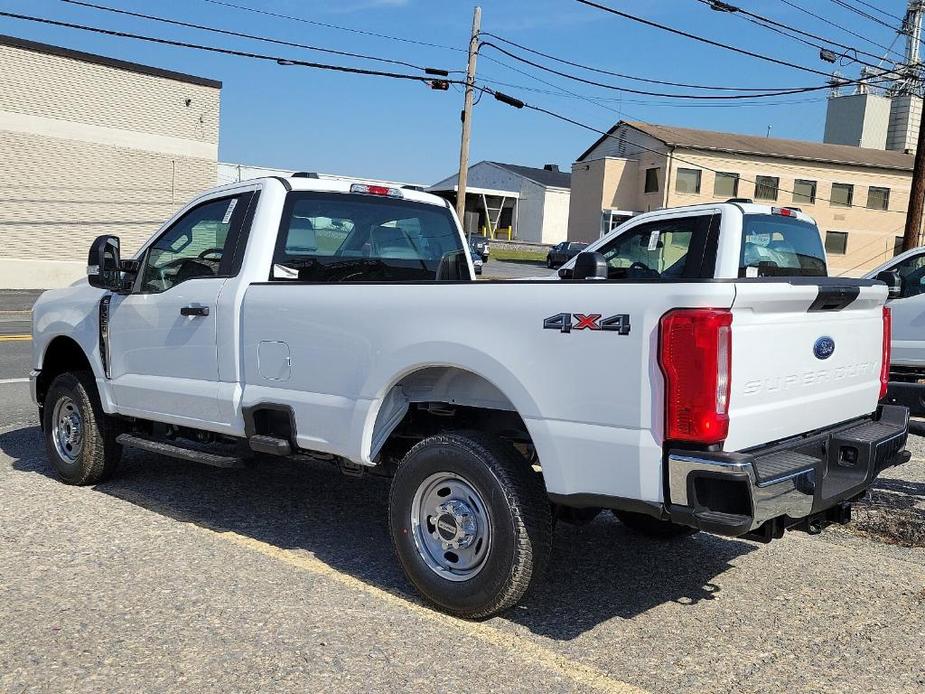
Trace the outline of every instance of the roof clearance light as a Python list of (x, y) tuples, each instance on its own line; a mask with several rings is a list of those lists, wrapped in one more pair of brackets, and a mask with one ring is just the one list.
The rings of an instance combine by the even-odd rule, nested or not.
[(789, 208), (773, 207), (771, 211), (773, 214), (790, 217), (795, 217), (797, 216), (795, 211)]
[(390, 197), (395, 198), (403, 198), (402, 192), (399, 189), (382, 186), (363, 184), (356, 184), (350, 185), (350, 192), (364, 194)]

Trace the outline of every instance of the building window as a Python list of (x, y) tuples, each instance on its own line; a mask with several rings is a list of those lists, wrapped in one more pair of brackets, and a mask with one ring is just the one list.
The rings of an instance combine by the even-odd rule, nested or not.
[(817, 181), (796, 179), (794, 183), (793, 192), (793, 203), (815, 204)]
[(699, 194), (701, 185), (701, 170), (697, 169), (678, 168), (677, 172), (676, 185), (676, 192), (680, 193)]
[(825, 246), (826, 252), (830, 254), (841, 255), (846, 254), (848, 236), (848, 232), (831, 231), (827, 231), (825, 238)]
[(778, 197), (779, 181), (779, 177), (761, 176), (756, 177), (755, 199), (776, 201)]
[(849, 207), (852, 205), (853, 197), (853, 184), (833, 183), (830, 199), (831, 205)]
[(715, 177), (714, 190), (714, 196), (728, 198), (733, 198), (738, 196), (738, 192), (739, 174), (733, 173), (717, 172)]
[(867, 207), (871, 209), (880, 210), (888, 210), (889, 206), (890, 189), (881, 187), (869, 187), (868, 194)]
[(646, 169), (644, 193), (654, 193), (659, 191), (659, 167)]

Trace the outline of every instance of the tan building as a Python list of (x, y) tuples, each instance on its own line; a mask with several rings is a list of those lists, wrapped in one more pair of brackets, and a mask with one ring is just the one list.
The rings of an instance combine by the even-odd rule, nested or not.
[(831, 273), (857, 275), (892, 256), (903, 234), (914, 157), (901, 152), (743, 135), (621, 121), (582, 154), (572, 168), (572, 187), (568, 232), (569, 240), (591, 241), (634, 214), (649, 210), (741, 198), (783, 206), (796, 206), (815, 218), (825, 238)]
[(221, 82), (0, 35), (0, 179), (4, 184), (0, 202), (0, 288), (45, 288), (65, 285), (84, 274), (89, 243), (98, 235), (111, 232), (122, 237), (124, 248), (130, 253), (195, 193), (215, 185)]

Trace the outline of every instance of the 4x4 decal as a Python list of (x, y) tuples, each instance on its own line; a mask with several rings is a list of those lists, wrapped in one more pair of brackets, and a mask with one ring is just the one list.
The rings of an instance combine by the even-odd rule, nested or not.
[(573, 330), (614, 331), (621, 335), (629, 335), (631, 327), (629, 314), (616, 314), (603, 319), (601, 314), (581, 314), (559, 313), (544, 319), (543, 328), (557, 330), (563, 333), (569, 333)]

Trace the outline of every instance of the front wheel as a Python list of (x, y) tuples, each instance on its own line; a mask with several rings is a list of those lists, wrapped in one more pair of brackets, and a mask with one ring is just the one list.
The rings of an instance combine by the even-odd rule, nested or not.
[(91, 372), (62, 373), (54, 379), (45, 397), (43, 426), (48, 458), (60, 479), (67, 484), (80, 485), (91, 485), (101, 482), (113, 474), (121, 456), (121, 447), (115, 440), (118, 433), (115, 421), (103, 412)]
[(435, 435), (420, 442), (410, 450), (398, 468), (391, 487), (389, 509), (390, 530), (398, 558), (411, 582), (429, 602), (452, 615), (473, 619), (489, 617), (516, 604), (541, 575), (551, 548), (552, 526), (551, 508), (539, 475), (509, 443), (479, 432), (468, 431)]

